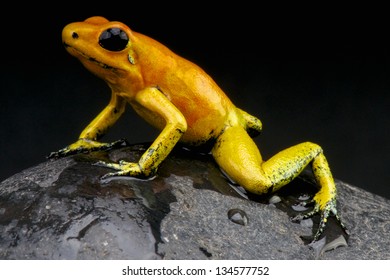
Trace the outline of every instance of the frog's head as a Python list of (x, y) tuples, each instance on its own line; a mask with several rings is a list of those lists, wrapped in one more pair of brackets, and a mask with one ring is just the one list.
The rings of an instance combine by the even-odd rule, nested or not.
[(98, 76), (104, 79), (112, 82), (118, 78), (122, 77), (130, 72), (131, 66), (135, 64), (135, 57), (131, 48), (134, 37), (130, 28), (121, 22), (109, 21), (103, 17), (96, 16), (89, 18), (82, 22), (77, 22), (71, 23), (65, 26), (62, 33), (62, 38), (64, 45), (69, 53), (76, 57), (83, 63), (85, 67)]

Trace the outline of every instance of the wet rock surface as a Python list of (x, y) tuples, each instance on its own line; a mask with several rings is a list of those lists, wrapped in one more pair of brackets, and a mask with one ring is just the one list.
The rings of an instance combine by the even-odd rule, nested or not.
[(384, 198), (337, 180), (339, 195), (339, 209), (342, 218), (351, 233), (347, 237), (332, 216), (322, 239), (314, 244), (309, 244), (318, 223), (318, 216), (298, 223), (291, 222), (291, 217), (307, 209), (298, 207), (297, 202), (308, 199), (316, 190), (309, 172), (299, 177), (274, 196), (261, 197), (248, 194), (227, 180), (209, 156), (199, 154), (177, 147), (162, 165), (156, 177), (146, 180), (131, 178), (118, 178), (102, 181), (99, 177), (112, 170), (93, 164), (100, 160), (125, 160), (136, 161), (148, 145), (139, 144), (107, 152), (97, 152), (86, 155), (77, 155), (57, 160), (47, 161), (19, 173), (0, 183), (0, 259), (390, 259), (390, 237), (390, 201)]

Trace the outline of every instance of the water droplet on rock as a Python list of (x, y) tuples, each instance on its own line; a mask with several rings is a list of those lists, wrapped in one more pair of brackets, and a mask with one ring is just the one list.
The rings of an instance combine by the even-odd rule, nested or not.
[(248, 218), (246, 212), (242, 210), (238, 209), (230, 209), (228, 212), (228, 216), (229, 220), (230, 220), (235, 223), (241, 225), (246, 226), (248, 222)]
[(281, 198), (279, 196), (275, 195), (274, 195), (269, 199), (269, 203), (271, 204), (275, 204), (281, 202)]
[(297, 198), (301, 201), (305, 201), (310, 199), (310, 195), (308, 194), (302, 194)]

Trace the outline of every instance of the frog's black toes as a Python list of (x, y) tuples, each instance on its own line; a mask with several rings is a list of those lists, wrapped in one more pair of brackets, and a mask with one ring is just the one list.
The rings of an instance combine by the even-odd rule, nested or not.
[(128, 171), (124, 170), (120, 171), (119, 171), (107, 173), (101, 176), (100, 179), (104, 181), (105, 180), (110, 179), (115, 177), (119, 177), (130, 176)]
[(293, 222), (299, 222), (304, 219), (303, 216), (305, 215), (299, 214), (297, 215), (292, 217), (289, 219)]
[(94, 166), (105, 167), (109, 167), (107, 163), (103, 161), (99, 160), (101, 161), (98, 161), (92, 164)]
[(348, 235), (348, 231), (345, 226), (342, 222), (338, 214), (336, 207), (336, 200), (332, 200), (327, 203), (326, 204), (324, 208), (320, 210), (320, 208), (318, 204), (316, 204), (313, 210), (307, 213), (303, 214), (299, 214), (291, 219), (293, 220), (291, 221), (300, 221), (311, 217), (318, 213), (320, 213), (320, 220), (318, 228), (313, 237), (312, 243), (313, 242), (315, 242), (319, 240), (324, 231), (326, 227), (326, 225), (330, 216), (333, 215), (336, 219), (345, 233)]
[[(292, 221), (294, 222), (298, 222), (302, 220), (307, 219), (312, 217), (319, 212), (319, 207), (317, 206), (318, 207), (314, 207), (314, 209), (309, 212), (305, 213), (301, 213), (291, 218)], [(305, 206), (307, 205), (306, 203)]]
[(50, 154), (46, 156), (46, 159), (55, 159), (59, 158), (59, 153), (57, 152), (51, 152)]
[(308, 200), (306, 201), (301, 201), (298, 203), (296, 204), (299, 206), (305, 207), (307, 206), (311, 206), (315, 204), (315, 201), (313, 200)]
[(109, 172), (111, 173), (107, 173), (101, 176), (100, 178), (101, 180), (105, 180), (118, 176), (116, 173), (118, 172)]
[(59, 159), (59, 158), (67, 156), (69, 153), (64, 149), (62, 149), (56, 152), (52, 152), (47, 156), (45, 157), (48, 159)]
[(316, 232), (313, 238), (313, 240), (312, 242), (318, 241), (325, 228), (330, 214), (330, 210), (329, 209), (325, 209), (325, 210), (321, 212), (321, 214), (320, 223)]
[(105, 143), (90, 149), (88, 150), (91, 151), (107, 151), (112, 149), (124, 147), (129, 146), (129, 144), (125, 139), (121, 139), (110, 143)]

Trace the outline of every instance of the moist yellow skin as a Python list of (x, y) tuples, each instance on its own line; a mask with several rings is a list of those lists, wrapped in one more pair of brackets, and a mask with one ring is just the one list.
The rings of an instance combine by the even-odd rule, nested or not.
[[(313, 200), (315, 206), (312, 212), (297, 218), (306, 218), (318, 212), (321, 212), (321, 224), (313, 239), (319, 239), (328, 217), (332, 212), (338, 218), (336, 207), (336, 187), (326, 159), (320, 146), (310, 142), (302, 143), (282, 151), (266, 161), (262, 159), (259, 149), (251, 138), (262, 130), (262, 124), (259, 119), (236, 107), (213, 79), (198, 66), (174, 53), (158, 42), (144, 35), (133, 31), (121, 22), (111, 22), (102, 17), (92, 17), (82, 22), (71, 23), (63, 29), (62, 38), (67, 51), (78, 59), (90, 71), (105, 81), (112, 90), (111, 100), (101, 113), (82, 131), (78, 140), (74, 143), (57, 152), (51, 153), (50, 158), (56, 158), (72, 154), (113, 148), (117, 143), (102, 143), (98, 141), (119, 118), (128, 104), (143, 118), (152, 125), (158, 128), (161, 132), (138, 162), (103, 163), (106, 166), (117, 170), (103, 177), (120, 176), (131, 176), (142, 177), (154, 175), (162, 161), (167, 157), (178, 141), (194, 146), (200, 146), (206, 143), (214, 143), (211, 152), (217, 163), (227, 174), (232, 179), (250, 192), (257, 194), (263, 194), (275, 191), (286, 185), (299, 175), (307, 165), (311, 164), (319, 189)], [(107, 49), (100, 36), (109, 29), (124, 32), (124, 45), (114, 50)]]

